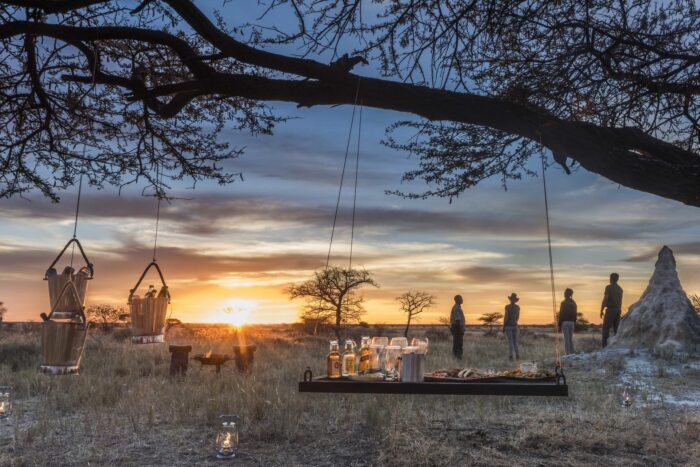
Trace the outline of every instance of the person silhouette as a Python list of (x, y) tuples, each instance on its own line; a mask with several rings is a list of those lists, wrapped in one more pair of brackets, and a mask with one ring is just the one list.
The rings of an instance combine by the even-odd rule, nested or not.
[(463, 300), (462, 295), (457, 295), (453, 298), (455, 303), (452, 308), (450, 316), (450, 328), (453, 339), (453, 355), (456, 359), (461, 360), (463, 356), (463, 338), (466, 327), (465, 317), (461, 307)]
[(567, 288), (564, 293), (564, 300), (561, 302), (558, 317), (558, 325), (564, 337), (565, 349), (565, 355), (571, 354), (575, 353), (573, 343), (573, 335), (575, 328), (575, 323), (577, 319), (577, 305), (573, 298), (573, 289)]
[(602, 346), (606, 348), (611, 327), (615, 336), (617, 333), (620, 321), (622, 305), (623, 290), (618, 284), (619, 274), (613, 272), (610, 276), (610, 284), (606, 286), (603, 300), (601, 306), (600, 316), (603, 320), (602, 333)]
[(520, 308), (517, 304), (519, 298), (516, 293), (512, 293), (508, 298), (510, 302), (505, 308), (503, 324), (503, 332), (505, 335), (508, 342), (509, 360), (515, 359), (519, 359), (518, 340), (518, 324), (520, 313)]

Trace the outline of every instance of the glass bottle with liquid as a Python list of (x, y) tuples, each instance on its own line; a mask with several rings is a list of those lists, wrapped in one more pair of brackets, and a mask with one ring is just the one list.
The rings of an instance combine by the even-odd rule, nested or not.
[(359, 365), (359, 374), (365, 374), (369, 373), (371, 364), (371, 356), (370, 341), (370, 337), (362, 337), (361, 342), (360, 354)]
[(330, 351), (327, 357), (327, 378), (339, 378), (341, 375), (341, 356), (339, 352), (339, 345), (337, 340), (331, 340), (330, 343)]
[(357, 374), (356, 364), (355, 343), (353, 340), (345, 340), (345, 348), (344, 352), (342, 356), (342, 376), (353, 376)]

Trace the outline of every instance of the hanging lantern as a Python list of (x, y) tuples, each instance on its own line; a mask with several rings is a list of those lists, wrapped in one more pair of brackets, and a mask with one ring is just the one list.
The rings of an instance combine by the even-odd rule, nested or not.
[[(74, 282), (68, 281), (64, 285), (48, 315), (42, 313), (41, 317), (44, 321), (41, 332), (41, 370), (45, 373), (56, 375), (61, 374), (73, 374), (78, 373), (84, 344), (87, 334), (88, 325), (84, 313), (84, 308), (81, 302), (80, 294)], [(71, 308), (65, 308), (58, 314), (57, 309), (64, 303), (72, 303)], [(64, 299), (67, 293), (71, 293), (72, 297), (70, 301)]]
[[(55, 306), (54, 317), (57, 319), (68, 319), (76, 309), (84, 305), (88, 282), (94, 275), (94, 268), (86, 256), (81, 244), (77, 238), (71, 238), (67, 243), (53, 262), (48, 268), (44, 278), (48, 283), (50, 303), (50, 308)], [(66, 266), (60, 275), (55, 268), (55, 266), (71, 244), (75, 244), (78, 248), (81, 255), (85, 262), (85, 266), (81, 267), (77, 272), (73, 269), (71, 260), (71, 266)], [(59, 300), (59, 296), (68, 282), (74, 283), (77, 291), (77, 301), (74, 294), (64, 294)]]
[(12, 413), (12, 386), (0, 386), (0, 419), (4, 419), (9, 418)]
[[(128, 302), (130, 309), (130, 313), (132, 336), (132, 343), (138, 344), (159, 343), (164, 342), (164, 334), (168, 304), (170, 303), (170, 294), (161, 270), (156, 262), (152, 261), (146, 268), (134, 287), (130, 291)], [(152, 284), (146, 294), (142, 297), (134, 294), (138, 288), (151, 267), (155, 267), (162, 283), (162, 287), (159, 292)]]
[(629, 383), (625, 383), (622, 388), (620, 395), (620, 403), (623, 408), (629, 408), (633, 403), (633, 386)]
[(216, 450), (218, 459), (231, 459), (237, 457), (239, 440), (238, 419), (240, 418), (234, 414), (229, 415), (220, 415), (221, 425), (216, 437)]

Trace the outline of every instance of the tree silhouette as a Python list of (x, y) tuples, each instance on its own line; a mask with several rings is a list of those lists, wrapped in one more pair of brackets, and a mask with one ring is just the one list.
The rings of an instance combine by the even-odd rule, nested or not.
[(104, 328), (108, 328), (116, 323), (122, 323), (128, 320), (130, 315), (124, 306), (117, 306), (109, 304), (95, 304), (87, 307), (85, 311), (86, 317), (90, 320), (99, 320)]
[(363, 304), (365, 299), (357, 294), (358, 289), (367, 285), (375, 287), (380, 287), (372, 278), (371, 273), (365, 270), (350, 269), (337, 267), (331, 267), (314, 273), (314, 277), (300, 284), (291, 285), (288, 289), (289, 299), (306, 298), (306, 305), (301, 319), (313, 319), (317, 324), (327, 320), (333, 320), (336, 337), (340, 338), (342, 325), (352, 322), (357, 322), (365, 312)]
[(4, 316), (7, 312), (8, 311), (3, 302), (0, 302), (0, 322), (2, 322), (4, 318)]
[[(233, 128), (268, 134), (283, 117), (272, 112), (265, 102), (282, 100), (303, 106), (352, 104), (357, 100), (366, 106), (408, 113), (420, 119), (398, 122), (388, 130), (387, 145), (419, 155), (419, 167), (404, 176), (409, 180), (420, 178), (430, 183), (430, 191), (406, 195), (454, 197), (488, 177), (499, 177), (503, 183), (533, 173), (527, 162), (546, 147), (567, 173), (576, 164), (622, 185), (700, 207), (700, 80), (700, 13), (694, 1), (670, 0), (658, 6), (655, 0), (532, 0), (503, 0), (448, 2), (401, 0), (380, 3), (370, 12), (361, 8), (361, 0), (275, 0), (262, 8), (258, 22), (226, 24), (225, 18), (238, 16), (217, 12), (211, 2), (184, 0), (144, 0), (136, 5), (106, 0), (0, 0), (0, 123), (0, 196), (13, 196), (34, 188), (57, 200), (59, 190), (75, 184), (82, 171), (93, 185), (123, 185), (145, 179), (162, 195), (171, 180), (212, 180), (227, 184), (237, 177), (220, 163), (241, 153), (220, 140), (221, 131)], [(364, 77), (352, 72), (355, 67), (372, 60), (385, 78)], [(295, 19), (290, 27), (272, 22), (283, 14)], [(416, 129), (408, 141), (393, 129)]]
[(501, 312), (493, 312), (491, 313), (486, 313), (477, 319), (483, 322), (483, 325), (489, 325), (489, 333), (491, 333), (494, 325), (498, 324), (504, 316)]
[(434, 297), (429, 293), (422, 291), (408, 291), (396, 298), (400, 305), (400, 310), (407, 314), (407, 322), (404, 334), (404, 336), (408, 338), (408, 332), (412, 319), (434, 305)]

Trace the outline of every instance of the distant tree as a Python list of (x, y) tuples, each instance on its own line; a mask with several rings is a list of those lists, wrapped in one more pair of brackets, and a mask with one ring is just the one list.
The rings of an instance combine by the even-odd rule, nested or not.
[(400, 305), (400, 310), (407, 314), (407, 322), (404, 334), (407, 338), (409, 329), (412, 319), (417, 318), (417, 316), (434, 305), (434, 297), (429, 293), (422, 291), (410, 291), (410, 290), (396, 298)]
[(700, 294), (693, 294), (690, 298), (693, 306), (698, 314), (700, 315)]
[(501, 320), (505, 316), (499, 312), (494, 312), (490, 313), (486, 313), (477, 319), (483, 322), (483, 326), (489, 325), (489, 333), (491, 333), (493, 329), (493, 326), (499, 324)]
[(182, 321), (176, 318), (169, 318), (167, 319), (166, 320), (166, 324), (168, 327), (172, 327), (182, 325)]
[(3, 320), (4, 316), (7, 312), (8, 311), (3, 302), (0, 302), (0, 324)]
[(306, 331), (311, 333), (313, 336), (317, 334), (319, 328), (330, 323), (332, 316), (332, 311), (327, 310), (322, 307), (307, 307), (302, 313), (300, 317)]
[(335, 334), (340, 339), (341, 327), (345, 324), (359, 321), (360, 317), (365, 313), (363, 296), (357, 296), (357, 289), (367, 285), (375, 287), (380, 287), (372, 278), (370, 271), (335, 267), (330, 267), (322, 271), (315, 272), (314, 277), (300, 284), (290, 286), (287, 291), (291, 299), (305, 298), (307, 302), (302, 317), (320, 320), (326, 318), (333, 321)]
[(97, 304), (88, 306), (85, 313), (88, 320), (100, 321), (103, 327), (108, 328), (113, 324), (126, 322), (129, 319), (130, 315), (124, 306), (117, 306), (109, 304)]
[(584, 317), (582, 312), (577, 312), (577, 318), (575, 324), (575, 331), (582, 331), (587, 330), (590, 324), (590, 322)]

